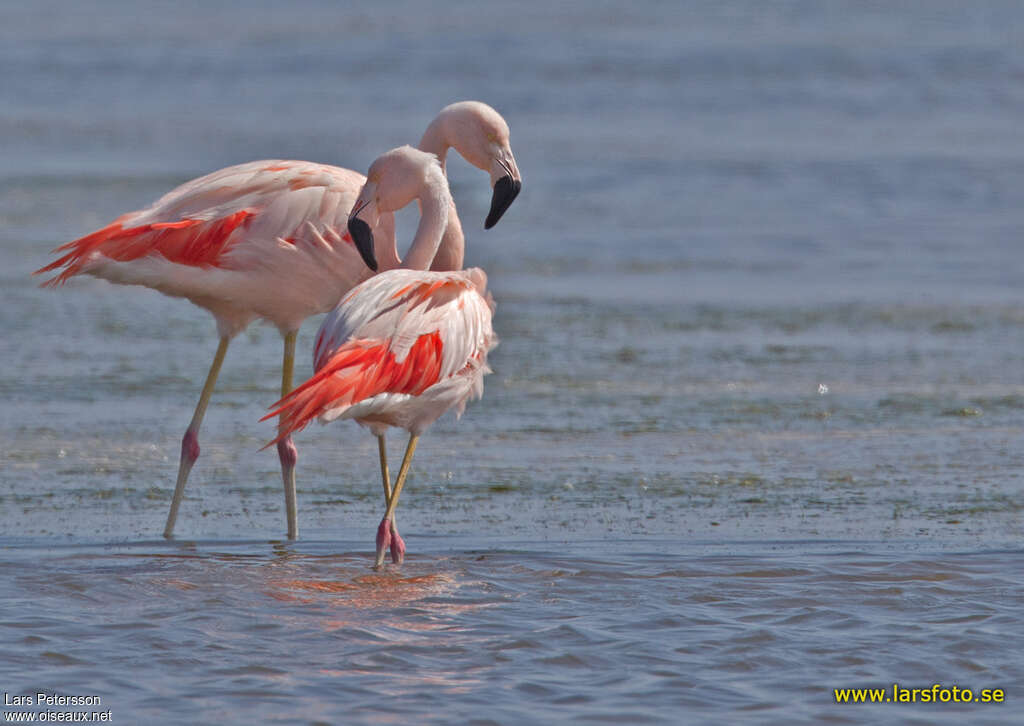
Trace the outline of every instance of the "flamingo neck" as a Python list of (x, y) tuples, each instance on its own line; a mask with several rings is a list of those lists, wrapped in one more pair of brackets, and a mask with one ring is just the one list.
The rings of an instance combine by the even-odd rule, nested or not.
[[(436, 271), (453, 271), (462, 269), (465, 251), (465, 238), (455, 206), (453, 202), (449, 207), (447, 225), (430, 268)], [(438, 156), (442, 171), (446, 173), (446, 159), (448, 151), (451, 146), (447, 138), (444, 114), (431, 121), (420, 142), (419, 149)]]
[(427, 128), (419, 144), (419, 149), (437, 156), (441, 165), (442, 171), (446, 171), (446, 158), (448, 150), (452, 145), (448, 140), (445, 127), (445, 120), (442, 114), (433, 120)]
[(412, 243), (401, 266), (408, 269), (427, 270), (438, 253), (441, 241), (449, 222), (449, 209), (454, 206), (450, 195), (447, 190), (447, 182), (443, 175), (439, 175), (439, 179), (430, 179), (424, 186), (418, 198), (421, 214), (420, 221)]
[(465, 242), (464, 235), (454, 202), (449, 205), (447, 225), (432, 263), (430, 269), (436, 271), (454, 271), (461, 270), (464, 264)]

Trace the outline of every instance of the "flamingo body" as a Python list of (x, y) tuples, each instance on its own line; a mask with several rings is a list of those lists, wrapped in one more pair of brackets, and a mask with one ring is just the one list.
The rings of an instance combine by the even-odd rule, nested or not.
[(441, 272), (398, 270), (385, 271), (354, 288), (325, 320), (318, 333), (314, 354), (315, 375), (277, 404), (268, 417), (280, 416), (282, 437), (300, 430), (316, 417), (324, 423), (338, 418), (355, 420), (377, 433), (392, 425), (417, 435), (452, 407), (460, 416), (468, 400), (482, 395), (484, 375), (490, 372), (485, 359), (497, 342), (491, 323), (493, 305), (486, 291), (486, 274), (476, 267), (465, 271)]
[[(355, 287), (321, 325), (314, 352), (315, 375), (277, 403), (265, 418), (280, 417), (278, 444), (316, 418), (324, 422), (349, 418), (371, 429), (378, 439), (387, 509), (376, 533), (376, 567), (380, 567), (389, 547), (395, 564), (403, 561), (406, 547), (396, 527), (394, 512), (420, 434), (445, 412), (453, 408), (460, 417), (468, 400), (482, 396), (484, 376), (490, 372), (486, 355), (498, 342), (491, 325), (494, 304), (486, 289), (486, 275), (478, 267), (462, 271), (442, 272), (399, 270), (386, 271)], [(399, 474), (392, 489), (386, 461), (385, 430), (390, 426), (406, 429), (411, 435)]]
[[(233, 166), (211, 173), (176, 188), (145, 209), (125, 214), (104, 228), (57, 249), (65, 254), (38, 272), (60, 271), (45, 284), (58, 286), (76, 274), (90, 274), (116, 283), (144, 285), (172, 296), (186, 298), (213, 313), (222, 336), (232, 337), (258, 317), (270, 321), (283, 332), (297, 330), (305, 318), (331, 309), (345, 292), (371, 275), (346, 233), (347, 216), (366, 177), (354, 171), (311, 162), (267, 160)], [(393, 215), (379, 215), (374, 247), (383, 270), (400, 264), (394, 248)]]

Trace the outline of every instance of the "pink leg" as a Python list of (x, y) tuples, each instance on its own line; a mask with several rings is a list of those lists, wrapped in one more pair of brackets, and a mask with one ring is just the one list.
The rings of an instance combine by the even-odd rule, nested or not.
[[(385, 529), (382, 523), (378, 531), (377, 542), (379, 551), (385, 550), (390, 543), (392, 561), (396, 564), (400, 564), (404, 561), (405, 544), (398, 532), (394, 514), (391, 515), (389, 529)], [(385, 496), (385, 506), (389, 505), (392, 494), (389, 470), (387, 461), (385, 433), (377, 433), (382, 480)]]
[(184, 434), (182, 442), (181, 461), (186, 462), (189, 469), (198, 458), (200, 453), (200, 449), (197, 432), (190, 427)]
[(390, 544), (392, 547), (392, 558), (395, 563), (401, 563), (404, 558), (405, 546), (394, 527), (394, 515), (398, 500), (406, 479), (417, 444), (419, 436), (413, 433), (410, 438), (397, 479), (388, 499), (386, 512), (378, 528), (376, 558), (374, 568), (380, 568), (383, 564), (385, 551)]
[[(297, 502), (295, 469), (297, 461), (297, 451), (290, 436), (278, 442), (278, 450), (281, 466), (285, 498), (287, 525), (287, 538), (293, 540), (297, 538)], [(282, 379), (281, 392), (282, 398), (292, 391), (292, 384), (297, 331), (290, 331), (284, 337), (284, 351), (282, 367)]]
[(297, 519), (295, 489), (295, 470), (298, 458), (297, 450), (290, 436), (280, 441), (277, 445), (285, 490), (286, 512), (288, 527), (288, 539), (295, 539), (297, 535)]
[(192, 419), (183, 437), (177, 481), (163, 536), (168, 539), (172, 537), (178, 511), (190, 471), (199, 455), (198, 432), (230, 341), (227, 337), (222, 337), (210, 369)]
[(395, 524), (392, 518), (390, 530), (391, 534), (391, 541), (390, 545), (392, 560), (394, 564), (402, 564), (406, 548), (405, 544), (398, 532)]
[(390, 546), (392, 537), (390, 524), (387, 518), (383, 518), (379, 526), (376, 537), (376, 545), (378, 553), (383, 553)]
[(181, 500), (182, 500), (187, 479), (192, 468), (200, 453), (197, 430), (190, 425), (183, 436), (177, 481), (164, 533), (165, 538), (171, 538)]

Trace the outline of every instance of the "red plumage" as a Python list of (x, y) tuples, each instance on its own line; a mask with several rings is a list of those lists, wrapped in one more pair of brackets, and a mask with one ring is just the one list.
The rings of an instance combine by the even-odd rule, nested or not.
[(443, 345), (439, 332), (435, 331), (418, 337), (404, 359), (398, 363), (388, 341), (357, 340), (347, 342), (331, 355), (311, 378), (273, 405), (272, 410), (262, 420), (280, 416), (279, 435), (270, 445), (303, 428), (312, 420), (335, 408), (350, 406), (383, 393), (418, 395), (437, 382), (440, 376)]
[(224, 217), (212, 220), (184, 219), (178, 221), (147, 224), (126, 228), (122, 226), (123, 217), (104, 228), (59, 247), (54, 252), (68, 252), (53, 262), (37, 271), (37, 274), (65, 267), (58, 275), (43, 284), (47, 286), (61, 285), (80, 272), (90, 255), (97, 252), (110, 259), (123, 262), (157, 254), (172, 262), (189, 266), (217, 266), (222, 256), (241, 235), (235, 235), (236, 230), (244, 229), (246, 222), (255, 212), (243, 209)]

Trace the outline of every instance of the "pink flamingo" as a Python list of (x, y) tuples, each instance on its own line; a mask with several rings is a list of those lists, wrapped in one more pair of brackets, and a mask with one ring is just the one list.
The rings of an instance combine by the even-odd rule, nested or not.
[[(395, 524), (395, 510), (421, 433), (448, 409), (455, 408), (460, 416), (469, 398), (482, 396), (487, 353), (498, 343), (491, 326), (493, 304), (486, 290), (486, 274), (478, 268), (445, 272), (398, 269), (383, 272), (356, 286), (326, 318), (318, 331), (314, 353), (315, 375), (272, 406), (265, 419), (279, 417), (279, 441), (304, 427), (312, 420), (354, 419), (377, 436), (386, 510), (377, 532), (376, 568), (381, 566), (389, 546), (394, 563), (401, 563), (406, 549)], [(372, 249), (372, 222), (377, 215), (399, 209), (417, 198), (422, 216), (407, 258), (427, 259), (442, 237), (451, 203), (447, 181), (436, 157), (405, 146), (386, 153), (373, 162), (347, 225), (353, 238), (366, 249)], [(403, 428), (411, 435), (393, 489), (387, 465), (385, 434), (388, 426)]]
[[(276, 325), (284, 338), (281, 395), (291, 392), (297, 331), (306, 317), (332, 309), (346, 292), (372, 274), (363, 260), (372, 261), (371, 268), (394, 269), (401, 263), (395, 247), (393, 214), (381, 214), (373, 219), (372, 249), (356, 250), (344, 228), (353, 203), (366, 178), (351, 170), (312, 162), (271, 160), (252, 162), (222, 169), (177, 187), (146, 209), (127, 213), (100, 230), (57, 248), (63, 255), (34, 274), (60, 270), (43, 285), (58, 286), (77, 274), (90, 274), (115, 283), (143, 285), (175, 297), (183, 297), (208, 310), (215, 317), (220, 341), (192, 418), (183, 437), (176, 485), (163, 536), (171, 538), (187, 479), (199, 453), (198, 432), (231, 339), (259, 318)], [(449, 146), (490, 175), (494, 194), (485, 227), (494, 225), (517, 195), (522, 182), (510, 148), (508, 127), (501, 115), (486, 104), (470, 101), (449, 105), (431, 122), (421, 141), (422, 149), (444, 159)], [(418, 249), (405, 260), (405, 267), (461, 268), (464, 245), (461, 227), (452, 203), (442, 243), (435, 242), (432, 249)], [(285, 492), (288, 538), (297, 537), (295, 478), (297, 451), (289, 436), (277, 441)]]

